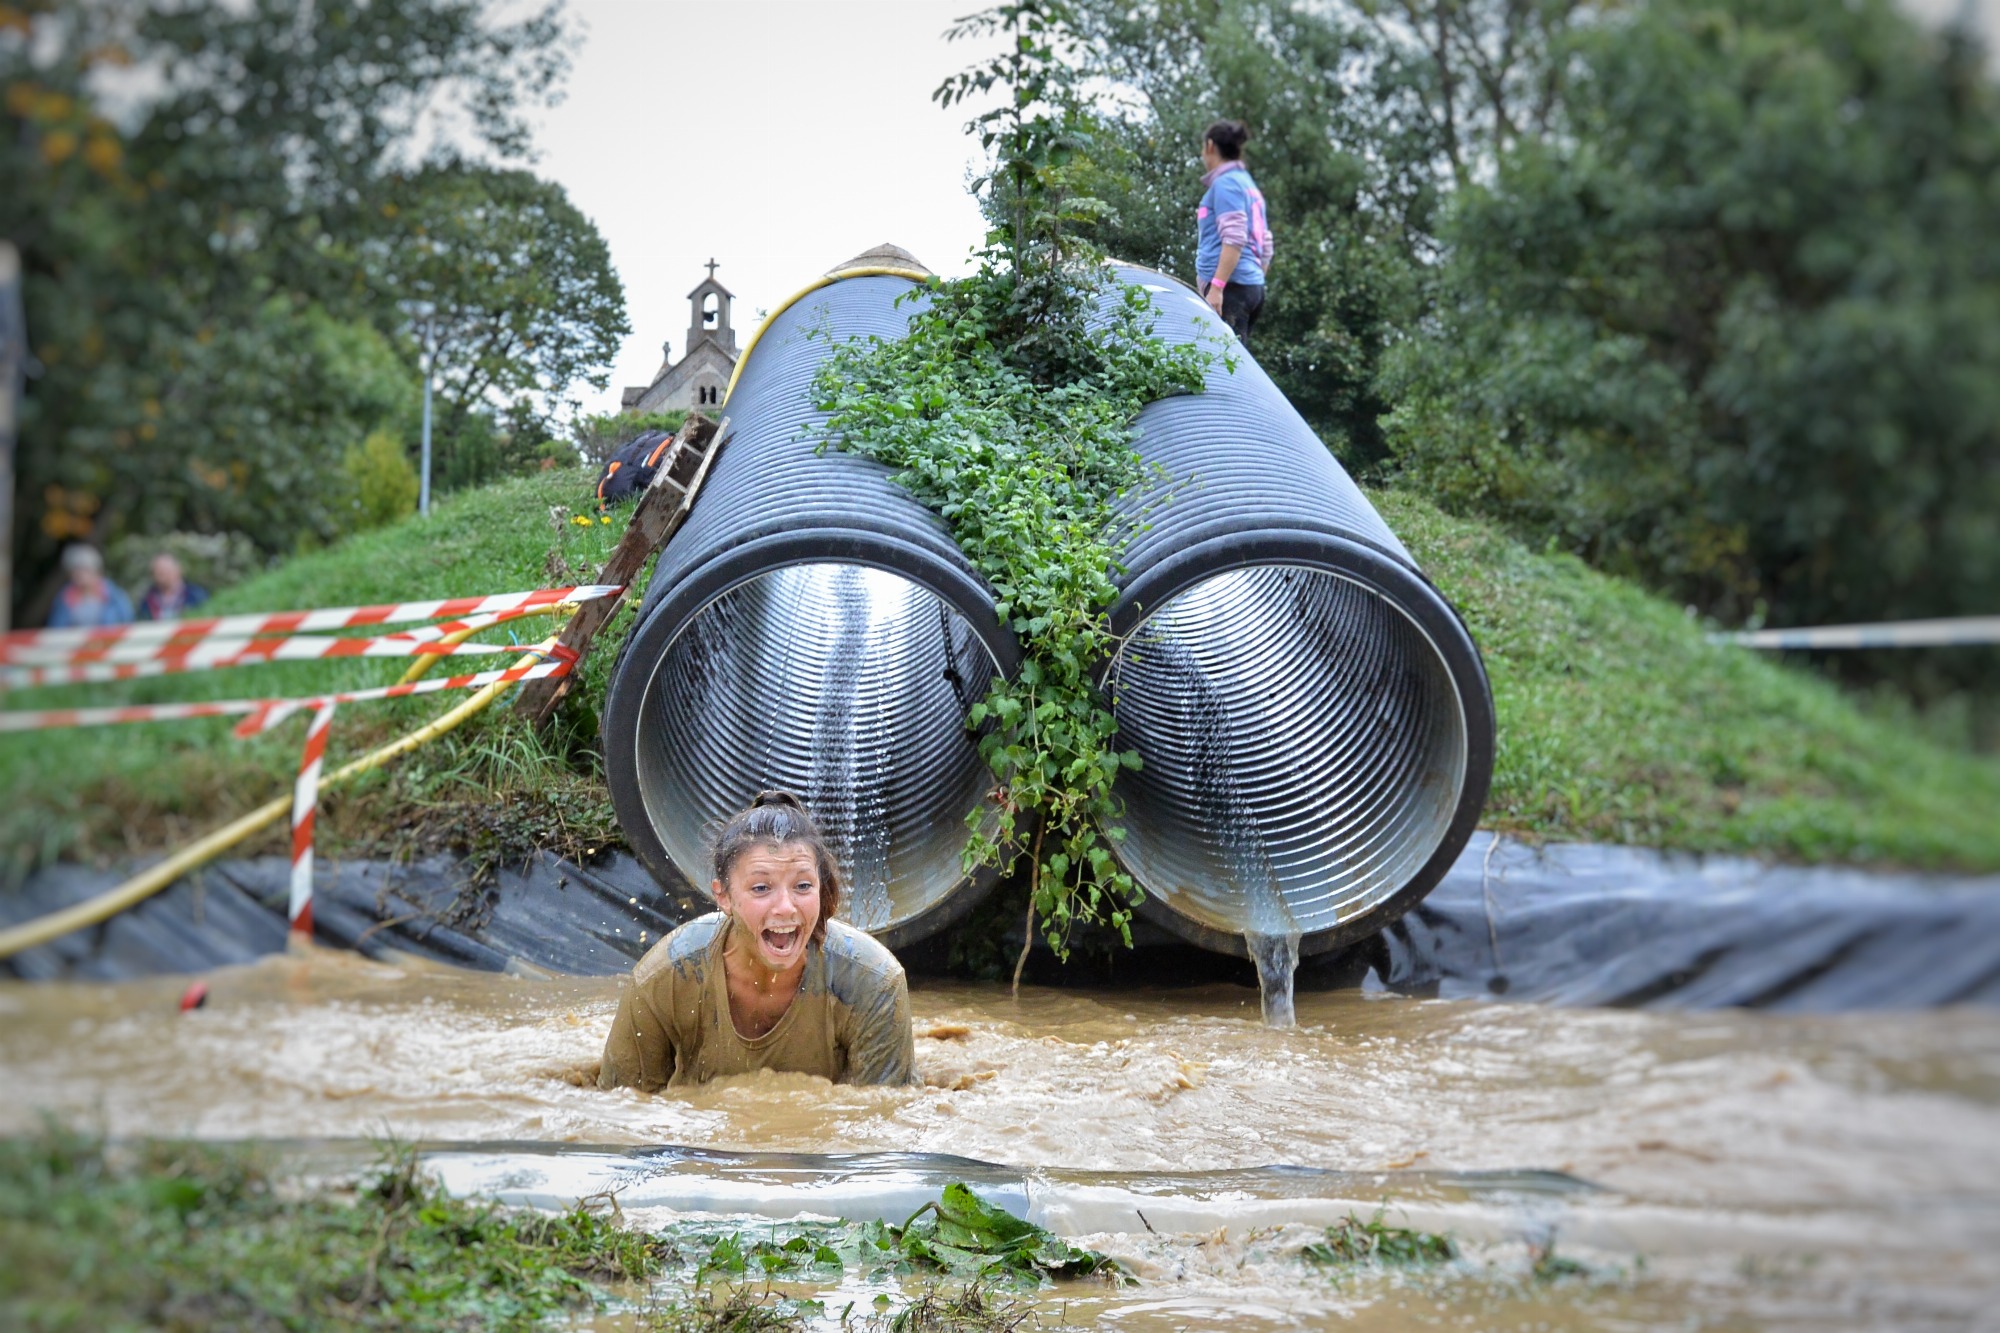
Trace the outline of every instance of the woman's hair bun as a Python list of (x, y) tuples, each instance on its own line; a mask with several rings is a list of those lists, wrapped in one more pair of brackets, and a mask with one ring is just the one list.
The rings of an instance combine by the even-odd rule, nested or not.
[(1210, 125), (1205, 132), (1205, 139), (1214, 145), (1219, 154), (1226, 160), (1235, 160), (1240, 158), (1243, 146), (1250, 139), (1250, 131), (1243, 122), (1230, 120), (1218, 120)]
[(773, 806), (781, 806), (804, 812), (806, 808), (801, 798), (791, 792), (783, 790), (766, 790), (759, 792), (751, 802), (750, 808), (755, 809)]

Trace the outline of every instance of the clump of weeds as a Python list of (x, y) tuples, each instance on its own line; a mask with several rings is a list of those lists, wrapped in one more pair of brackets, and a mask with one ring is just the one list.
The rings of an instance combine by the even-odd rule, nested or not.
[(1384, 1219), (1386, 1210), (1379, 1210), (1366, 1222), (1351, 1214), (1326, 1229), (1324, 1240), (1305, 1246), (1300, 1254), (1310, 1263), (1333, 1266), (1375, 1266), (1409, 1268), (1435, 1267), (1459, 1258), (1458, 1246), (1447, 1236), (1389, 1225)]

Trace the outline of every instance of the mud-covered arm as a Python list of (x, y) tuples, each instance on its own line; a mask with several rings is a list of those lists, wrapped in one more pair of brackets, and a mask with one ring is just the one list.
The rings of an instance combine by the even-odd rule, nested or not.
[(650, 999), (647, 986), (636, 981), (624, 987), (617, 1012), (606, 1041), (598, 1078), (600, 1088), (634, 1087), (649, 1093), (665, 1088), (676, 1069), (677, 1055), (667, 1025), (661, 1021)]
[(839, 1082), (848, 1084), (901, 1086), (916, 1083), (913, 1035), (906, 980), (900, 967), (890, 975), (877, 975), (864, 994), (858, 995), (846, 1014), (846, 1063)]

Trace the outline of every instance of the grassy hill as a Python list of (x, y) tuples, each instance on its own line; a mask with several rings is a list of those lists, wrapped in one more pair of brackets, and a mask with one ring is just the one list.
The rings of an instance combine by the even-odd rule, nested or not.
[[(156, 853), (290, 790), (304, 725), (296, 720), (252, 741), (237, 740), (221, 720), (144, 724), (0, 737), (0, 846), (9, 849), (12, 870), (60, 858), (99, 861)], [(550, 738), (537, 738), (502, 700), (458, 732), (345, 789), (323, 793), (317, 846), (333, 856), (444, 848), (496, 857), (518, 855), (535, 843), (577, 849), (616, 838), (610, 804), (590, 750), (596, 727), (588, 702), (601, 700), (616, 642), (630, 616), (622, 613), (586, 665), (584, 698), (565, 710)], [(568, 510), (594, 515), (590, 478), (566, 471), (510, 481), (446, 498), (428, 519), (414, 518), (291, 560), (214, 598), (215, 614), (500, 593), (590, 581), (622, 532), (623, 513), (610, 525), (577, 525)], [(116, 685), (21, 691), (7, 699), (12, 708), (133, 701), (262, 697), (392, 683), (407, 662), (350, 660), (331, 664), (287, 664), (195, 673)], [(400, 735), (441, 713), (459, 697), (431, 696), (343, 707), (332, 726), (327, 769)], [(487, 642), (537, 642), (554, 622), (528, 618), (480, 636)], [(243, 847), (245, 854), (284, 850), (288, 835), (274, 831)], [(490, 670), (514, 658), (475, 657), (459, 670)]]
[(1485, 824), (1526, 836), (1744, 852), (1791, 860), (1897, 864), (1938, 869), (2000, 869), (2000, 759), (1943, 747), (1901, 721), (1865, 711), (1827, 680), (1754, 651), (1707, 643), (1704, 627), (1681, 609), (1628, 583), (1598, 574), (1573, 557), (1533, 552), (1492, 525), (1448, 517), (1419, 497), (1392, 491), (1374, 496), (1383, 516), (1469, 623), (1493, 680), (1500, 745)]
[[(1747, 651), (1714, 646), (1680, 609), (1565, 557), (1532, 552), (1492, 526), (1449, 517), (1411, 494), (1377, 494), (1384, 516), (1470, 623), (1492, 675), (1501, 738), (1487, 825), (1524, 836), (1736, 851), (1778, 858), (1992, 871), (2000, 867), (2000, 761), (1943, 748), (1904, 724), (1863, 711), (1828, 682)], [(289, 789), (303, 724), (245, 743), (220, 723), (170, 723), (0, 737), (0, 837), (15, 870), (57, 858), (104, 860), (155, 853)], [(498, 860), (544, 844), (579, 851), (617, 838), (594, 749), (595, 719), (616, 642), (601, 639), (578, 697), (549, 738), (534, 737), (504, 705), (393, 768), (324, 799), (320, 848), (334, 856), (442, 847)], [(552, 506), (584, 507), (587, 484), (572, 473), (511, 481), (448, 499), (434, 513), (294, 560), (217, 598), (217, 611), (294, 608), (500, 592), (588, 579), (614, 543), (620, 526), (578, 525)], [(401, 663), (349, 662), (213, 672), (105, 687), (17, 692), (7, 706), (255, 696), (391, 681)], [(407, 730), (445, 708), (435, 697), (346, 707), (336, 720), (328, 766)], [(278, 832), (244, 850), (279, 851)], [(532, 641), (546, 621), (515, 630)]]

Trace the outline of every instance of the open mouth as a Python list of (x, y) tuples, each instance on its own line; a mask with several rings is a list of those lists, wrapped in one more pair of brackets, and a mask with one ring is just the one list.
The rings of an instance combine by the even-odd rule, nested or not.
[(761, 941), (768, 954), (778, 957), (785, 957), (794, 951), (802, 938), (802, 933), (799, 927), (795, 925), (787, 928), (766, 928), (761, 933)]

